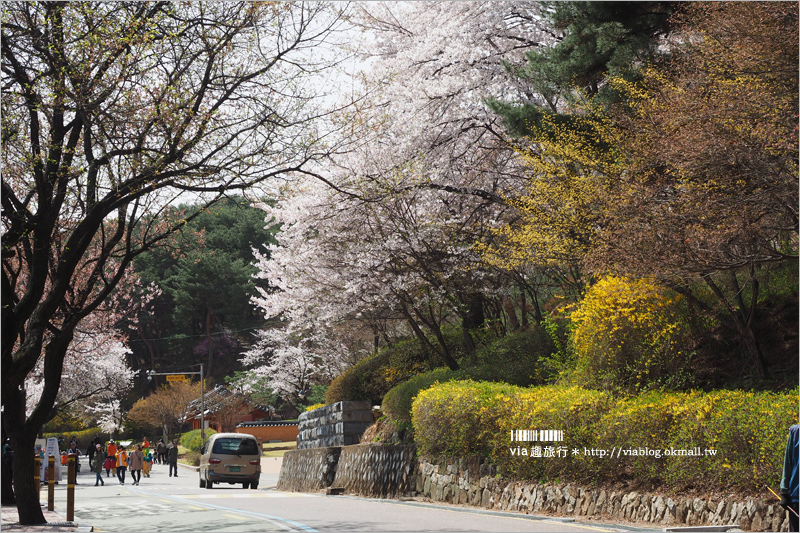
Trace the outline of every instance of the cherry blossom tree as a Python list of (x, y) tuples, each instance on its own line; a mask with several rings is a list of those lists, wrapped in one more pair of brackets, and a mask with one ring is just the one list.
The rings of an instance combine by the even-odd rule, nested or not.
[[(336, 159), (329, 176), (333, 190), (303, 179), (283, 189), (277, 205), (264, 207), (272, 223), (284, 224), (276, 245), (258, 261), (262, 273), (276, 288), (254, 300), (267, 316), (282, 316), (286, 322), (284, 333), (265, 333), (261, 344), (244, 359), (248, 363), (267, 362), (263, 372), (268, 375), (283, 353), (299, 357), (317, 357), (336, 366), (342, 337), (360, 332), (361, 346), (371, 348), (365, 339), (392, 339), (398, 332), (414, 334), (454, 369), (459, 365), (445, 342), (443, 328), (459, 321), (464, 327), (466, 348), (472, 345), (469, 329), (481, 324), (485, 297), (502, 297), (509, 283), (484, 267), (472, 244), (492, 235), (489, 229), (505, 216), (504, 192), (519, 187), (522, 177), (516, 156), (504, 140), (495, 115), (484, 104), (490, 95), (523, 93), (527, 88), (505, 72), (503, 60), (521, 59), (524, 51), (553, 39), (541, 25), (538, 5), (525, 3), (419, 2), (398, 4), (358, 4), (358, 20), (373, 43), (372, 69), (362, 77), (369, 89), (369, 104), (360, 107), (361, 141), (359, 148)], [(299, 346), (297, 339), (309, 339), (309, 332), (318, 339)]]
[[(81, 327), (77, 329), (64, 361), (64, 369), (59, 390), (53, 410), (78, 407), (83, 411), (83, 418), (87, 418), (86, 407), (118, 400), (131, 388), (135, 373), (127, 361), (130, 351), (118, 333), (112, 330), (88, 331)], [(33, 373), (29, 374), (25, 384), (27, 396), (27, 412), (31, 413), (39, 402), (45, 385), (43, 377), (44, 371), (44, 361), (40, 359)]]
[(87, 413), (96, 418), (97, 424), (103, 432), (112, 435), (118, 432), (124, 431), (124, 425), (125, 417), (121, 407), (121, 402), (118, 398), (106, 401), (102, 401), (86, 406)]

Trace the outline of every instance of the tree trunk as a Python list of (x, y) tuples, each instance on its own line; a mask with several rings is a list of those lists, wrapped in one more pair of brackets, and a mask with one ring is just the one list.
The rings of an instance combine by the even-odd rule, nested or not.
[[(0, 473), (0, 502), (3, 505), (15, 505), (16, 503), (14, 496), (12, 480), (13, 468), (13, 464), (7, 461), (8, 457), (4, 452), (2, 459), (2, 470)], [(4, 445), (7, 441), (8, 437), (4, 427), (0, 423), (0, 440)]]
[(526, 298), (525, 287), (521, 285), (519, 287), (520, 292), (519, 299), (519, 305), (521, 312), (521, 322), (520, 324), (522, 329), (526, 329), (529, 324), (528, 315), (528, 308)]
[(155, 353), (152, 345), (150, 341), (146, 337), (145, 331), (141, 324), (136, 326), (136, 330), (140, 337), (140, 339), (145, 345), (148, 350), (150, 357), (150, 368), (155, 370)]
[[(520, 323), (517, 316), (516, 310), (513, 303), (510, 298), (504, 296), (503, 301), (503, 305), (509, 321), (509, 330), (513, 332), (520, 329)], [(523, 309), (523, 317), (525, 316), (524, 307)]]
[(466, 304), (466, 312), (462, 314), (462, 328), (469, 330), (480, 328), (485, 322), (483, 295), (477, 292), (469, 294), (466, 298), (461, 298), (461, 301)]
[[(730, 319), (742, 343), (743, 348), (754, 367), (758, 376), (763, 378), (768, 376), (766, 365), (757, 340), (751, 327), (750, 317), (743, 317), (741, 311), (734, 308), (729, 302), (722, 291), (709, 275), (703, 275), (702, 277), (711, 290), (723, 304), (728, 312), (727, 315)], [(755, 315), (755, 307), (751, 311), (751, 316)]]
[(38, 426), (26, 422), (25, 411), (25, 388), (9, 391), (6, 404), (4, 406), (3, 421), (14, 455), (12, 467), (13, 471), (13, 484), (20, 525), (43, 524), (45, 520), (39, 500), (39, 484), (38, 479), (34, 479), (34, 449)]
[[(403, 313), (406, 317), (408, 323), (423, 346), (427, 345), (431, 349), (442, 357), (447, 365), (452, 370), (458, 370), (459, 366), (457, 362), (453, 357), (448, 348), (439, 327), (433, 324), (426, 324), (427, 327), (434, 333), (438, 340), (439, 348), (432, 344), (416, 322), (407, 308), (403, 306)], [(424, 318), (416, 308), (413, 308), (414, 314), (425, 324)]]
[(34, 432), (26, 432), (27, 434), (10, 435), (11, 444), (14, 451), (13, 470), (14, 470), (13, 483), (20, 524), (27, 525), (42, 524), (46, 522), (40, 505), (39, 494), (40, 489), (39, 480), (34, 477), (34, 459), (35, 453), (34, 449), (36, 436)]
[[(537, 325), (542, 325), (544, 318), (539, 301), (539, 296), (536, 290), (532, 290), (531, 295), (533, 311), (533, 315)], [(523, 293), (524, 295), (524, 288)]]

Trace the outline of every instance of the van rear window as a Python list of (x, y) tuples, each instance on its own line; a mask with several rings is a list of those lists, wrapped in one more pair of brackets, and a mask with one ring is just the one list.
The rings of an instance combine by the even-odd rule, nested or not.
[(220, 438), (215, 441), (212, 451), (213, 454), (242, 455), (260, 455), (257, 446), (257, 442), (252, 439), (228, 438)]

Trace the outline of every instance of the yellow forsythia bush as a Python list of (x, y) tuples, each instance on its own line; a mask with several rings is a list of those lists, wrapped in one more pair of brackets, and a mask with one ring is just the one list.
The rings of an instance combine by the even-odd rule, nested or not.
[[(649, 453), (650, 450), (663, 452), (664, 447), (668, 445), (673, 428), (680, 424), (687, 405), (703, 393), (697, 392), (684, 393), (653, 391), (622, 400), (611, 410), (603, 414), (596, 427), (596, 447), (603, 449), (610, 450), (609, 457), (603, 461), (594, 462), (595, 471), (601, 478), (618, 479), (627, 475), (632, 476), (646, 483), (657, 484), (664, 480), (668, 457), (661, 452), (656, 456)], [(618, 451), (619, 448), (635, 450), (635, 454), (624, 454)]]
[(688, 360), (688, 355), (681, 341), (689, 336), (681, 295), (669, 293), (649, 280), (636, 280), (615, 276), (606, 276), (590, 288), (570, 317), (574, 327), (571, 339), (573, 349), (577, 357), (577, 367), (574, 374), (574, 382), (587, 384), (591, 387), (632, 392), (654, 388), (674, 386)]
[(717, 450), (714, 454), (707, 454), (695, 461), (674, 461), (667, 465), (667, 481), (688, 486), (710, 483), (721, 486), (733, 485), (742, 488), (759, 488), (766, 484), (774, 486), (779, 485), (783, 463), (783, 457), (789, 426), (797, 423), (798, 411), (798, 390), (789, 392), (716, 391), (698, 396), (685, 403), (680, 421), (674, 426), (671, 443), (676, 448), (698, 447), (702, 450), (709, 449)]
[[(577, 387), (547, 386), (515, 390), (508, 403), (510, 407), (498, 421), (497, 445), (492, 451), (492, 459), (500, 465), (503, 472), (516, 478), (553, 479), (567, 475), (575, 477), (589, 473), (590, 457), (583, 454), (583, 449), (594, 447), (596, 421), (602, 414), (614, 406), (614, 401), (609, 392), (585, 389)], [(523, 460), (511, 454), (510, 449), (520, 444), (511, 440), (511, 432), (518, 429), (562, 430), (566, 438), (563, 442), (553, 442), (552, 446), (567, 446), (560, 457), (547, 461), (543, 460), (537, 461)], [(572, 454), (572, 448), (580, 448), (581, 454)], [(549, 445), (542, 442), (541, 446)]]
[[(697, 392), (650, 392), (634, 397), (615, 399), (607, 392), (572, 387), (554, 386), (524, 388), (494, 383), (455, 381), (436, 385), (418, 394), (412, 406), (412, 422), (420, 455), (447, 456), (485, 455), (508, 477), (543, 480), (558, 479), (584, 483), (630, 479), (652, 486), (667, 484), (677, 488), (693, 488), (707, 490), (754, 489), (779, 483), (788, 428), (797, 418), (798, 391), (774, 393), (733, 391)], [(563, 430), (563, 440), (551, 442), (523, 442), (513, 439), (512, 430)], [(540, 452), (551, 447), (551, 457), (535, 457), (534, 449)]]
[(419, 392), (412, 404), (412, 423), (414, 427), (415, 441), (424, 454), (435, 456), (462, 456), (476, 453), (489, 456), (494, 447), (494, 441), (496, 437), (499, 417), (507, 413), (506, 407), (518, 387), (506, 384), (466, 380), (443, 383)]

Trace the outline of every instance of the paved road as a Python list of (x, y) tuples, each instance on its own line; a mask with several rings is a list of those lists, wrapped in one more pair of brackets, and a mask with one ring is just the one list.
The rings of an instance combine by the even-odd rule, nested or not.
[[(501, 513), (387, 500), (281, 492), (274, 489), (279, 461), (266, 459), (260, 490), (247, 490), (238, 485), (215, 486), (212, 490), (198, 488), (198, 476), (193, 470), (181, 468), (179, 477), (168, 477), (166, 466), (155, 466), (150, 478), (143, 478), (139, 486), (130, 485), (130, 478), (124, 487), (113, 478), (106, 478), (106, 486), (95, 487), (93, 473), (80, 473), (76, 492), (75, 521), (94, 526), (95, 531), (122, 532), (139, 531), (174, 532), (188, 531), (207, 532), (265, 532), (276, 531), (363, 532), (535, 532), (558, 531), (568, 532), (613, 531), (620, 529), (575, 523), (562, 520), (530, 517), (525, 515), (511, 516)], [(61, 483), (56, 490), (56, 506), (63, 511), (66, 507), (66, 487)], [(46, 502), (46, 491), (42, 490), (42, 499)]]

